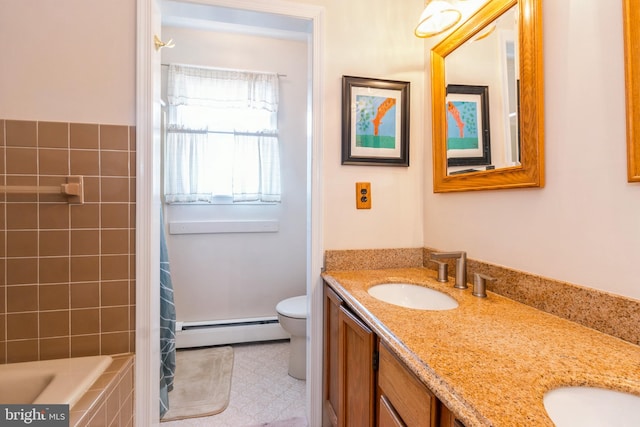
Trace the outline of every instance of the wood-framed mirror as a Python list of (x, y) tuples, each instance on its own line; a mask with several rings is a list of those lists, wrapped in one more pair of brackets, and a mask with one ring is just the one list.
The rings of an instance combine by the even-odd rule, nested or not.
[(640, 27), (637, 26), (640, 21), (640, 5), (637, 0), (623, 0), (624, 27), (625, 53), (626, 108), (627, 132), (627, 160), (628, 182), (640, 182), (640, 60)]
[[(474, 14), (431, 50), (431, 76), (432, 92), (434, 192), (450, 192), (544, 186), (544, 116), (542, 30), (541, 0), (489, 0)], [(480, 111), (485, 100), (459, 96), (459, 85), (466, 87), (487, 87), (489, 111)], [(465, 157), (467, 150), (470, 158), (482, 158), (481, 163), (460, 165), (460, 161), (451, 161), (457, 156)], [(473, 150), (484, 148), (488, 142), (483, 139), (491, 141), (490, 156), (474, 156)], [(488, 49), (463, 56), (458, 52), (472, 52), (479, 45), (498, 53), (487, 55)], [(455, 86), (457, 91), (448, 90)]]

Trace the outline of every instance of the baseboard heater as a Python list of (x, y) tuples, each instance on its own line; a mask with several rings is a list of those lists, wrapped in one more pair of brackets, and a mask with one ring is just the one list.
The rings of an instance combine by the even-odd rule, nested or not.
[(189, 322), (176, 321), (176, 348), (185, 348), (218, 345), (286, 339), (291, 336), (281, 327), (276, 316), (267, 317), (224, 320)]

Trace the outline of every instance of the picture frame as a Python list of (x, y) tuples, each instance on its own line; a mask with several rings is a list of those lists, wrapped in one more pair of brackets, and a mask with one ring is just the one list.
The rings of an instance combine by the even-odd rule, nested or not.
[(342, 165), (409, 166), (409, 109), (410, 83), (404, 81), (386, 80), (349, 76), (343, 76), (342, 81)]
[(446, 89), (446, 103), (445, 107), (447, 132), (447, 166), (470, 166), (491, 165), (491, 151), (489, 121), (489, 99), (488, 86), (463, 85), (449, 84)]

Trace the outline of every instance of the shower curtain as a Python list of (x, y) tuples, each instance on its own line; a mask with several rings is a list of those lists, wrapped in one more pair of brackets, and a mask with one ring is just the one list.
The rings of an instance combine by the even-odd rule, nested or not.
[(176, 317), (171, 276), (170, 271), (163, 216), (162, 209), (160, 211), (160, 320), (160, 351), (161, 355), (160, 376), (160, 418), (169, 410), (169, 402), (168, 393), (172, 390), (173, 386), (175, 367), (175, 323)]

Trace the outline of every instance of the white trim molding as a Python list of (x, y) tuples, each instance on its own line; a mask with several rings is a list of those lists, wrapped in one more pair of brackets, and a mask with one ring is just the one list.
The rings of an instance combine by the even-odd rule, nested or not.
[[(159, 33), (160, 19), (157, 0), (137, 0), (137, 18), (136, 123), (137, 129), (136, 212), (136, 330), (135, 409), (135, 424), (142, 427), (159, 425), (159, 226), (160, 199), (159, 194), (160, 173), (159, 120), (160, 115), (159, 88), (154, 77), (160, 70), (159, 56), (153, 47), (153, 34)], [(280, 0), (188, 0), (194, 3), (282, 15), (309, 20), (311, 24), (309, 57), (311, 62), (308, 138), (309, 154), (307, 170), (309, 182), (307, 216), (308, 225), (307, 248), (307, 292), (310, 297), (310, 314), (308, 324), (307, 399), (308, 421), (311, 426), (322, 425), (322, 377), (323, 309), (321, 269), (323, 264), (322, 224), (323, 220), (322, 171), (323, 85), (324, 7)]]

